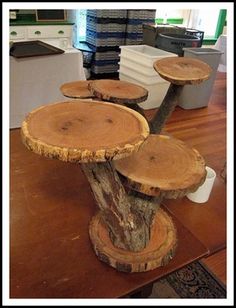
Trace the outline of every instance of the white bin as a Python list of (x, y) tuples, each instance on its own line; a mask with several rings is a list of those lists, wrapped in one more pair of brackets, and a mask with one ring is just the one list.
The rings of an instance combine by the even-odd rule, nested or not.
[(140, 106), (145, 109), (151, 109), (159, 107), (163, 100), (170, 84), (170, 83), (165, 80), (157, 73), (153, 67), (153, 63), (157, 60), (167, 57), (177, 57), (177, 55), (173, 53), (169, 52), (153, 47), (146, 45), (127, 45), (125, 46), (120, 46), (121, 51), (120, 56), (120, 65), (119, 74), (120, 80), (128, 81), (142, 86), (147, 89), (149, 93), (148, 98), (144, 103), (140, 103)]
[(130, 62), (125, 62), (125, 65), (123, 60), (119, 62), (120, 68), (120, 72), (124, 73), (124, 74), (132, 76), (136, 79), (138, 80), (142, 80), (142, 82), (148, 85), (150, 84), (157, 83), (165, 81), (154, 69), (154, 72), (152, 74), (148, 74), (143, 70), (138, 70), (137, 66), (132, 65), (132, 63)]
[(156, 48), (146, 45), (127, 45), (125, 46), (120, 46), (121, 51), (120, 56), (120, 58), (125, 57), (125, 58), (135, 62), (140, 65), (148, 66), (152, 68), (153, 67), (153, 63), (157, 60), (166, 57), (170, 57), (177, 56), (176, 54), (169, 52)]
[(189, 57), (196, 58), (205, 62), (212, 68), (212, 72), (209, 79), (205, 81), (198, 85), (185, 85), (181, 93), (178, 101), (178, 105), (184, 109), (195, 109), (208, 106), (209, 101), (211, 96), (214, 83), (216, 76), (217, 70), (220, 60), (221, 56), (223, 52), (215, 49), (209, 48), (183, 48), (184, 52), (184, 57)]
[(119, 79), (125, 81), (133, 83), (141, 86), (148, 90), (148, 96), (147, 100), (142, 103), (139, 104), (139, 106), (146, 110), (156, 108), (160, 106), (164, 98), (169, 87), (170, 83), (166, 81), (160, 82), (149, 83), (147, 84), (144, 79), (137, 79), (133, 76), (128, 74), (123, 73), (122, 68), (119, 71)]

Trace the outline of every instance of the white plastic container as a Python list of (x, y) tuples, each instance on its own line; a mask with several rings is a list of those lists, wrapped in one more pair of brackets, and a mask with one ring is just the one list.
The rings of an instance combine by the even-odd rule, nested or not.
[(183, 48), (184, 52), (184, 57), (190, 57), (198, 59), (205, 62), (212, 68), (212, 72), (209, 79), (197, 85), (185, 85), (179, 97), (178, 104), (181, 108), (186, 109), (195, 109), (205, 107), (207, 107), (211, 96), (214, 84), (216, 77), (217, 70), (220, 60), (222, 53), (221, 51), (211, 48)]
[(132, 64), (130, 64), (130, 62), (125, 63), (124, 65), (122, 61), (118, 64), (120, 64), (120, 72), (124, 73), (124, 74), (132, 76), (136, 79), (138, 80), (142, 80), (142, 83), (144, 83), (148, 85), (150, 84), (163, 82), (165, 81), (154, 69), (154, 73), (152, 74), (147, 74), (145, 71), (139, 70), (138, 69), (136, 66), (132, 66)]
[(170, 57), (177, 56), (176, 54), (169, 52), (156, 48), (146, 45), (126, 45), (124, 46), (120, 46), (121, 51), (120, 56), (120, 58), (125, 57), (125, 58), (135, 62), (138, 64), (146, 66), (153, 67), (153, 63), (157, 60), (166, 57)]
[(142, 72), (142, 74), (155, 77), (159, 76), (159, 75), (152, 66), (143, 65), (142, 63), (139, 63), (135, 61), (131, 60), (125, 56), (121, 56), (123, 57), (120, 57), (120, 65), (123, 65), (129, 68), (137, 71)]
[(166, 81), (160, 82), (148, 83), (147, 84), (145, 79), (137, 79), (133, 76), (127, 73), (128, 74), (123, 73), (122, 68), (119, 71), (119, 79), (125, 81), (133, 83), (141, 86), (148, 90), (148, 96), (147, 100), (142, 103), (139, 104), (139, 106), (146, 110), (156, 108), (160, 106), (164, 98), (169, 87), (170, 83)]

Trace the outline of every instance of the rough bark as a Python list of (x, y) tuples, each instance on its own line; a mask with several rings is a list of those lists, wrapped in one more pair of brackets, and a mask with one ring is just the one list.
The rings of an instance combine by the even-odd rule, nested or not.
[(139, 251), (145, 248), (149, 241), (150, 237), (150, 230), (152, 218), (159, 204), (156, 199), (154, 200), (142, 198), (132, 195), (128, 196), (113, 166), (109, 161), (105, 163), (97, 163), (83, 164), (82, 169), (86, 176), (89, 182), (96, 201), (101, 211), (101, 214), (104, 221), (108, 228), (111, 241), (113, 242), (114, 246), (132, 251)]
[(180, 85), (170, 84), (170, 85), (166, 94), (159, 108), (150, 122), (149, 121), (150, 132), (155, 134), (159, 134), (163, 128), (166, 122), (171, 115), (175, 108), (178, 103), (178, 99), (181, 92), (183, 88), (184, 87)]

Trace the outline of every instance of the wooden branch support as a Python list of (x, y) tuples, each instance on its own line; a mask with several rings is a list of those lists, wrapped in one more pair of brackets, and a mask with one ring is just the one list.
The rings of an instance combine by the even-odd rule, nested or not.
[(149, 123), (150, 128), (150, 132), (154, 134), (160, 134), (166, 122), (171, 115), (175, 108), (178, 103), (178, 99), (183, 88), (183, 86), (181, 85), (170, 84), (170, 85), (166, 94), (159, 108)]
[[(109, 234), (112, 242), (116, 247), (125, 249), (131, 251), (142, 251), (147, 245), (150, 238), (150, 229), (153, 216), (159, 205), (156, 201), (152, 202), (148, 200), (146, 201), (136, 197), (127, 195), (114, 168), (110, 162), (98, 163), (82, 164), (82, 168), (89, 182), (96, 201), (101, 211), (101, 216), (109, 230)], [(151, 204), (150, 208), (147, 207)]]

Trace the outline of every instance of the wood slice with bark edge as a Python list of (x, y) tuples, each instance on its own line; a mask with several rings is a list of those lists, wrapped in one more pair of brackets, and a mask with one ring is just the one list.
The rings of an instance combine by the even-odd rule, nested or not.
[(163, 198), (180, 198), (191, 192), (196, 191), (199, 186), (204, 182), (206, 176), (205, 161), (198, 151), (189, 147), (183, 142), (177, 139), (163, 135), (155, 135), (151, 134), (146, 140), (140, 148), (138, 152), (128, 157), (114, 163), (115, 168), (121, 176), (123, 184), (133, 190), (138, 191), (151, 196), (160, 196)]
[(204, 62), (194, 58), (182, 57), (170, 57), (157, 60), (153, 65), (154, 69), (158, 72), (160, 76), (166, 80), (171, 82), (170, 86), (159, 108), (152, 119), (149, 123), (150, 131), (152, 133), (159, 134), (163, 128), (166, 122), (171, 115), (175, 108), (178, 103), (179, 96), (185, 84), (198, 84), (208, 79), (212, 70), (210, 66)]
[(209, 78), (212, 71), (211, 67), (206, 63), (200, 60), (194, 58), (186, 57), (168, 57), (160, 59), (154, 62), (153, 66), (154, 68), (162, 78), (174, 84), (179, 85), (194, 84), (198, 84)]
[(150, 240), (147, 246), (141, 252), (128, 252), (120, 248), (115, 247), (110, 240), (107, 230), (103, 222), (102, 217), (100, 212), (92, 218), (89, 228), (89, 235), (95, 252), (99, 259), (113, 267), (119, 271), (128, 272), (144, 272), (149, 271), (161, 266), (167, 265), (174, 255), (177, 245), (177, 240), (176, 229), (170, 216), (163, 210), (159, 209), (156, 213), (155, 217), (151, 226), (150, 235)]
[(81, 98), (79, 99), (88, 98), (94, 98), (94, 96), (89, 89), (88, 86), (91, 81), (83, 80), (78, 80), (80, 81), (75, 81), (63, 84), (60, 88), (60, 90), (64, 96), (71, 98)]
[(79, 100), (71, 100), (71, 101), (56, 103), (43, 106), (33, 111), (27, 116), (22, 125), (21, 132), (23, 142), (29, 149), (38, 154), (68, 162), (98, 162), (122, 158), (130, 155), (133, 151), (137, 151), (139, 147), (147, 137), (149, 133), (149, 128), (145, 119), (138, 113), (124, 106), (97, 101), (90, 102)]
[(101, 80), (95, 80), (90, 82), (89, 87), (90, 91), (97, 97), (100, 99), (111, 102), (121, 104), (126, 104), (130, 105), (139, 103), (143, 102), (147, 99), (148, 95), (148, 91), (144, 88), (138, 85), (129, 82), (118, 80), (103, 79)]

